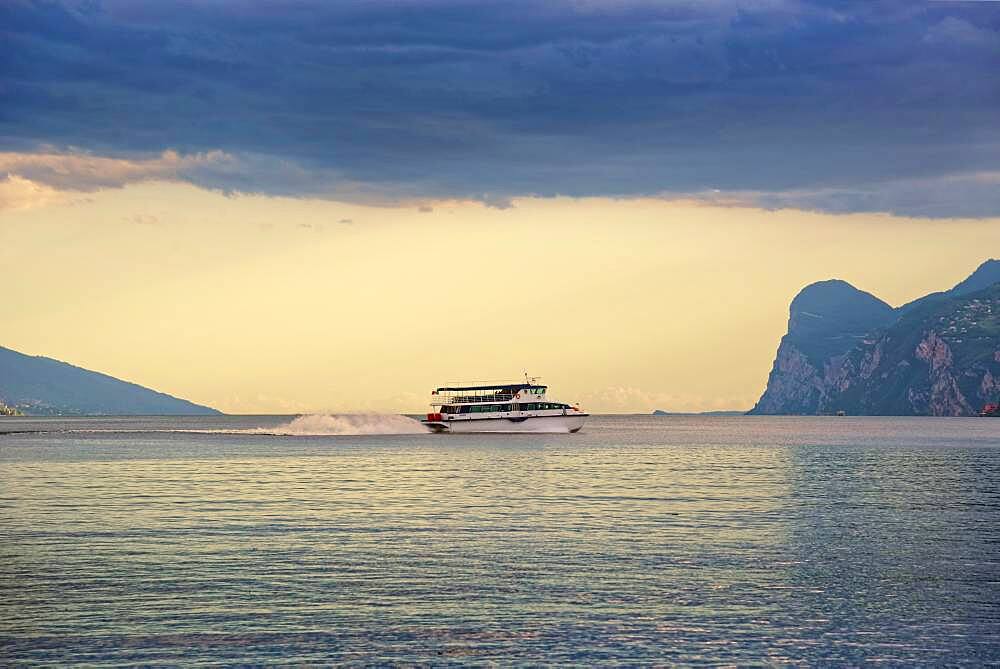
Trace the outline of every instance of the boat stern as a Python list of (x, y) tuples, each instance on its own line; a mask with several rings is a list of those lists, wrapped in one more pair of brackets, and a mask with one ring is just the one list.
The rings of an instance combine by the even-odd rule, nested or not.
[(425, 420), (420, 422), (427, 428), (431, 431), (435, 433), (441, 433), (448, 432), (449, 428), (446, 424), (439, 422), (433, 422)]
[(433, 432), (440, 433), (449, 431), (449, 427), (443, 420), (443, 415), (440, 413), (428, 413), (425, 419), (421, 420), (421, 424)]

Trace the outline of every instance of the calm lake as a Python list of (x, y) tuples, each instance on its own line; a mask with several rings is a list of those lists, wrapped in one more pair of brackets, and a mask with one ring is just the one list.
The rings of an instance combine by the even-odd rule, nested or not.
[(979, 665), (1000, 662), (1000, 419), (596, 416), (574, 435), (474, 435), (376, 434), (412, 431), (413, 423), (400, 417), (241, 417), (0, 420), (0, 664), (513, 664), (800, 664)]

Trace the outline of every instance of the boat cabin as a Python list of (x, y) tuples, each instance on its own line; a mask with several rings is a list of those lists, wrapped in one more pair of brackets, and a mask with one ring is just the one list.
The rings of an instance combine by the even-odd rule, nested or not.
[(489, 417), (527, 417), (539, 415), (564, 415), (568, 412), (579, 410), (567, 404), (546, 401), (546, 386), (531, 382), (520, 383), (459, 386), (447, 386), (438, 388), (432, 392), (434, 399), (431, 403), (433, 407), (439, 407), (438, 411), (428, 416), (428, 420), (444, 420), (486, 418), (481, 414), (494, 414)]

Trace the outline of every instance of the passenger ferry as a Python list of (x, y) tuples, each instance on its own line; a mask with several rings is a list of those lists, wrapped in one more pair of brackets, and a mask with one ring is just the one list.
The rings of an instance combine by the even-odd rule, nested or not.
[(452, 386), (440, 387), (432, 392), (433, 400), (430, 404), (438, 410), (428, 414), (422, 423), (435, 432), (471, 433), (476, 432), (497, 432), (574, 433), (580, 430), (589, 414), (585, 413), (577, 406), (549, 401), (546, 396), (547, 387), (538, 383), (535, 378), (526, 378), (524, 382)]

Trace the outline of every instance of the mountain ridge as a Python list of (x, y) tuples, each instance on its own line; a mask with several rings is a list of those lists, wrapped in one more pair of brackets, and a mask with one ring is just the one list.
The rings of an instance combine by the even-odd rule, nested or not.
[(0, 402), (27, 415), (214, 415), (222, 413), (215, 409), (195, 403), (102, 373), (43, 356), (33, 356), (0, 346)]
[(929, 301), (951, 297), (959, 296), (980, 290), (1000, 281), (1000, 260), (991, 258), (983, 262), (970, 275), (947, 291), (934, 292), (900, 306), (896, 308), (901, 314)]

